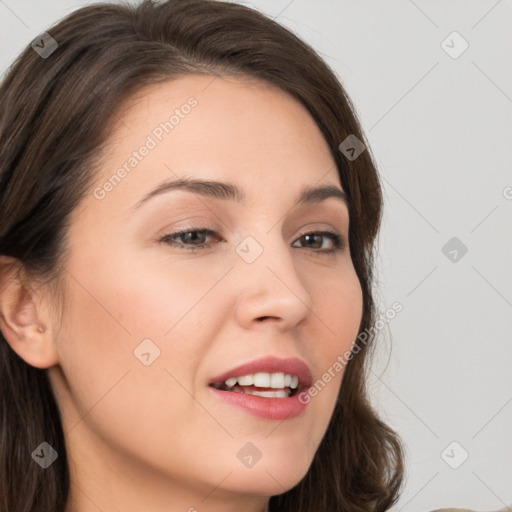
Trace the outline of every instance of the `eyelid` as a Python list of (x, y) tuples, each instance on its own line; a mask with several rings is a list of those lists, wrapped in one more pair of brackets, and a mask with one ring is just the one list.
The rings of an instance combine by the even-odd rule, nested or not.
[[(190, 231), (201, 231), (207, 229), (209, 229), (218, 233), (220, 230), (218, 224), (205, 220), (206, 221), (200, 220), (195, 221), (189, 220), (184, 224), (177, 222), (161, 230), (159, 235), (157, 235), (157, 240), (163, 236), (168, 235), (172, 235)], [(178, 225), (178, 228), (173, 226)]]

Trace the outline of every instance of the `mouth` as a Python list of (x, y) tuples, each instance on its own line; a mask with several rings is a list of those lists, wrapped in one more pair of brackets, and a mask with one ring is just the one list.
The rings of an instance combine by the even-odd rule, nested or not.
[(235, 367), (211, 379), (208, 384), (215, 396), (231, 407), (235, 407), (247, 414), (268, 420), (277, 420), (281, 421), (299, 417), (306, 411), (309, 401), (300, 400), (300, 393), (310, 387), (312, 382), (312, 374), (307, 364), (297, 357), (279, 358), (270, 355)]
[(210, 386), (222, 391), (246, 394), (267, 398), (287, 398), (292, 397), (299, 393), (299, 377), (295, 375), (281, 372), (269, 373), (260, 372), (253, 374), (249, 374), (236, 377), (230, 377), (222, 382), (209, 383)]
[(293, 397), (311, 386), (312, 379), (311, 372), (307, 364), (295, 357), (282, 359), (272, 356), (267, 356), (231, 369), (210, 380), (209, 386), (224, 392), (251, 395), (267, 398), (288, 398)]

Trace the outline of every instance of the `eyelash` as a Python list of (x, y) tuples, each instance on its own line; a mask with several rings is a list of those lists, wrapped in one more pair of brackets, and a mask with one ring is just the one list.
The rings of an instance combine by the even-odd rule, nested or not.
[[(201, 233), (211, 236), (216, 234), (216, 232), (210, 229), (192, 228), (188, 228), (185, 230), (167, 234), (162, 237), (159, 242), (175, 247), (183, 251), (192, 251), (204, 249), (212, 245), (212, 243), (205, 243), (197, 245), (188, 245), (181, 243), (176, 243), (172, 238), (191, 233)], [(321, 235), (325, 237), (329, 237), (333, 242), (334, 248), (325, 250), (313, 249), (311, 250), (314, 252), (326, 255), (330, 255), (344, 250), (346, 246), (345, 239), (337, 233), (323, 230), (325, 231), (315, 231), (303, 233), (297, 240), (305, 236), (312, 235)]]

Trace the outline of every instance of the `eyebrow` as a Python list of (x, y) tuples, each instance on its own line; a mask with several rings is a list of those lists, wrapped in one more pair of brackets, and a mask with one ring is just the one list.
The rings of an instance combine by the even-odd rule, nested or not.
[[(181, 179), (163, 182), (157, 185), (132, 207), (130, 209), (137, 209), (152, 198), (173, 190), (184, 190), (196, 193), (202, 196), (223, 200), (230, 200), (245, 206), (247, 199), (243, 190), (233, 183), (199, 179), (185, 178)], [(333, 185), (323, 185), (321, 186), (306, 186), (300, 192), (296, 201), (296, 205), (319, 203), (329, 198), (336, 198), (342, 201), (348, 209), (349, 207), (349, 200), (345, 192), (339, 188)]]

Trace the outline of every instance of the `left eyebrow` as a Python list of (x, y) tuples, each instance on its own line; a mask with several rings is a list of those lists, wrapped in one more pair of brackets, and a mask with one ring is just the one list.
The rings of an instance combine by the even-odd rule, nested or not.
[[(242, 205), (246, 205), (247, 199), (245, 192), (239, 187), (233, 183), (199, 179), (185, 178), (163, 182), (157, 185), (132, 207), (130, 209), (136, 209), (153, 197), (175, 190), (186, 190), (204, 196), (222, 200), (230, 200)], [(300, 192), (296, 200), (296, 205), (318, 203), (330, 198), (336, 198), (342, 201), (348, 209), (349, 205), (349, 200), (345, 192), (339, 188), (333, 185), (323, 185), (321, 186), (306, 186)]]

